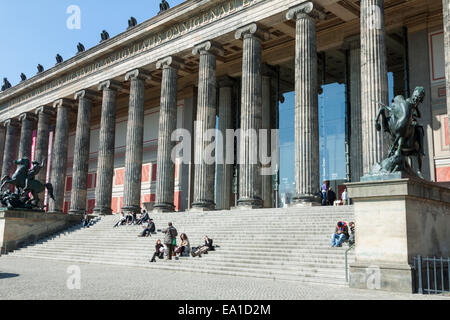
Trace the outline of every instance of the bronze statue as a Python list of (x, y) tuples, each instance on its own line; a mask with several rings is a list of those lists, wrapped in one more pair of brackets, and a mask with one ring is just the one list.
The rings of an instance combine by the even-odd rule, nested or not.
[(136, 26), (137, 25), (137, 21), (136, 18), (132, 17), (128, 20), (128, 26), (127, 30), (132, 28)]
[(26, 75), (23, 73), (20, 74), (21, 82), (23, 82), (27, 80), (27, 79)]
[[(2, 193), (0, 196), (0, 202), (9, 209), (44, 209), (39, 206), (40, 200), (38, 195), (47, 189), (50, 198), (54, 200), (53, 189), (52, 185), (48, 183), (44, 185), (39, 181), (34, 178), (44, 166), (44, 161), (41, 163), (34, 161), (32, 163), (32, 167), (30, 170), (30, 159), (25, 158), (14, 161), (17, 166), (16, 171), (12, 177), (6, 176), (1, 180), (1, 189)], [(15, 187), (15, 192), (13, 193), (9, 190), (3, 191), (4, 187), (8, 185)], [(31, 199), (29, 196), (31, 193)]]
[[(418, 123), (418, 119), (422, 117), (418, 106), (423, 102), (425, 95), (424, 87), (417, 87), (414, 92), (411, 98), (406, 99), (400, 95), (395, 97), (391, 107), (382, 104), (376, 118), (375, 125), (377, 131), (381, 131), (383, 126), (385, 132), (389, 134), (391, 138), (391, 144), (387, 158), (381, 163), (375, 166), (372, 170), (371, 174), (378, 174), (398, 172), (404, 172), (410, 175), (416, 175), (423, 179), (422, 170), (422, 159), (424, 155), (423, 147), (424, 131), (423, 127)], [(414, 172), (411, 158), (417, 158), (418, 170)], [(382, 126), (379, 122), (381, 117)]]
[(160, 4), (160, 12), (157, 14), (160, 14), (165, 11), (171, 8), (170, 7), (170, 6), (166, 0), (162, 0)]
[(11, 88), (11, 83), (6, 79), (8, 78), (3, 78), (3, 84), (1, 88), (1, 91), (4, 91), (10, 88)]
[(39, 63), (37, 67), (38, 73), (37, 71), (38, 74), (43, 72), (44, 71), (44, 67), (40, 64)]
[(82, 43), (78, 43), (77, 48), (77, 54), (81, 53), (85, 51), (85, 48), (83, 44)]
[(103, 30), (101, 34), (101, 42), (105, 41), (109, 39), (110, 39), (110, 37), (109, 33), (105, 30)]
[(62, 63), (63, 61), (63, 59), (61, 55), (59, 54), (57, 54), (56, 57), (56, 64)]

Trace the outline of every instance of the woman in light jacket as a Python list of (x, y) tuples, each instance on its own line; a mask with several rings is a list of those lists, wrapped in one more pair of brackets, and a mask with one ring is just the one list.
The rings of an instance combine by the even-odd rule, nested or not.
[(184, 233), (180, 235), (181, 243), (179, 247), (177, 248), (175, 252), (181, 257), (182, 256), (189, 256), (191, 249), (189, 240), (186, 234)]

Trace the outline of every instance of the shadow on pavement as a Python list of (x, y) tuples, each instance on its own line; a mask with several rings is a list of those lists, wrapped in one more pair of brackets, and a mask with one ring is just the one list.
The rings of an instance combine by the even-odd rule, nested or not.
[(1, 273), (0, 271), (0, 281), (1, 279), (14, 278), (20, 276), (17, 274), (5, 273)]

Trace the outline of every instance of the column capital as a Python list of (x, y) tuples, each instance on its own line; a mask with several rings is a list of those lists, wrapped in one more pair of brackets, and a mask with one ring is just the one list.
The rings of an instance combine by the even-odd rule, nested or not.
[(217, 83), (219, 88), (232, 88), (235, 86), (236, 82), (236, 80), (228, 76), (223, 76), (217, 79)]
[(180, 68), (184, 69), (184, 63), (183, 59), (180, 58), (175, 56), (168, 56), (157, 61), (156, 66), (157, 69), (165, 68), (169, 67), (177, 69)]
[(258, 24), (256, 23), (252, 23), (238, 29), (235, 33), (235, 39), (238, 40), (244, 38), (248, 36), (252, 36), (257, 38), (261, 40), (269, 40), (270, 36), (269, 32), (268, 32)]
[(125, 81), (129, 81), (135, 79), (146, 81), (150, 81), (151, 79), (151, 73), (143, 69), (135, 69), (126, 73), (125, 77)]
[(56, 100), (53, 104), (53, 108), (57, 109), (61, 107), (73, 108), (75, 103), (75, 101), (70, 99), (63, 98), (63, 99)]
[(20, 127), (20, 123), (17, 119), (13, 118), (9, 119), (8, 119), (3, 122), (3, 126), (6, 127), (11, 126), (16, 127)]
[(82, 99), (86, 99), (92, 101), (92, 102), (96, 100), (98, 97), (97, 93), (93, 91), (86, 89), (84, 90), (82, 90), (75, 93), (74, 98), (76, 100)]
[(224, 51), (222, 46), (218, 43), (213, 41), (205, 41), (205, 42), (195, 45), (192, 51), (193, 56), (194, 55), (207, 53), (217, 55), (224, 55)]
[(47, 115), (51, 116), (55, 115), (55, 113), (52, 107), (44, 105), (39, 107), (35, 110), (35, 114), (38, 115), (41, 113), (47, 114)]
[(36, 122), (37, 120), (37, 118), (35, 114), (28, 112), (24, 113), (22, 113), (19, 117), (19, 119), (22, 123), (25, 119), (26, 120), (33, 122)]
[(99, 91), (102, 91), (106, 89), (109, 90), (114, 91), (118, 91), (122, 89), (123, 88), (122, 83), (119, 82), (114, 80), (107, 80), (99, 83), (98, 88)]
[(305, 18), (312, 18), (316, 19), (317, 18), (321, 20), (325, 19), (325, 14), (316, 7), (313, 3), (314, 2), (306, 2), (299, 5), (290, 8), (286, 14), (286, 18), (289, 20), (297, 20)]

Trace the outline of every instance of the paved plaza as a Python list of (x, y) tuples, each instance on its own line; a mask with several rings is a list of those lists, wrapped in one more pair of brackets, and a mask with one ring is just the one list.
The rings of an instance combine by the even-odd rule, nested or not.
[(0, 257), (0, 299), (27, 299), (76, 300), (105, 299), (122, 300), (147, 299), (170, 300), (224, 300), (228, 299), (237, 300), (300, 300), (304, 299), (313, 300), (379, 300), (446, 299), (450, 301), (450, 297), (414, 295), (351, 289), (324, 285), (307, 285), (295, 282), (200, 274), (181, 272), (166, 271), (92, 264), (78, 264), (81, 276), (81, 289), (68, 289), (67, 283), (71, 274), (67, 273), (69, 267), (74, 264), (62, 262), (11, 257)]

